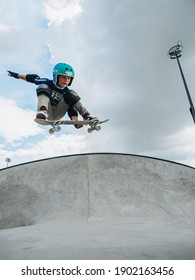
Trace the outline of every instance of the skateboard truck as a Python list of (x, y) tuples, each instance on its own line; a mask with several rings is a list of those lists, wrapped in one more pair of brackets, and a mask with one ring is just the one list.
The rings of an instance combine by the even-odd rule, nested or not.
[(55, 134), (53, 133), (58, 132), (62, 129), (61, 128), (58, 124), (53, 124), (50, 126), (52, 126), (49, 130), (50, 135), (51, 134)]
[(101, 126), (97, 124), (99, 124), (99, 121), (93, 121), (95, 122), (92, 121), (89, 125), (91, 126), (87, 129), (88, 133), (90, 133), (94, 131), (94, 130), (99, 131), (101, 130)]

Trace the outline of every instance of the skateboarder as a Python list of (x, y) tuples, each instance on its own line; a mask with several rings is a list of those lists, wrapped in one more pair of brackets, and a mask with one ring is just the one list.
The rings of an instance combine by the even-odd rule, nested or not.
[[(73, 68), (69, 64), (63, 63), (59, 63), (54, 66), (53, 72), (53, 81), (46, 78), (41, 78), (36, 74), (21, 74), (13, 72), (8, 69), (8, 75), (15, 78), (24, 80), (38, 85), (36, 92), (37, 92), (38, 102), (36, 118), (52, 120), (59, 120), (68, 112), (69, 117), (73, 120), (78, 120), (78, 113), (82, 116), (84, 120), (98, 120), (98, 118), (92, 116), (88, 111), (83, 105), (80, 100), (81, 99), (76, 92), (68, 87), (72, 84), (75, 75)], [(78, 125), (75, 127), (79, 128), (82, 127)]]

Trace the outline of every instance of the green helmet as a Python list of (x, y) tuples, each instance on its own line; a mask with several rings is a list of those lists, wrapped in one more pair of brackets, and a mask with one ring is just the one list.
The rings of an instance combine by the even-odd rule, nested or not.
[(74, 69), (69, 65), (65, 63), (60, 63), (56, 64), (53, 70), (53, 81), (56, 86), (57, 84), (57, 77), (58, 75), (62, 75), (66, 76), (71, 77), (70, 83), (67, 85), (69, 86), (71, 85), (75, 74), (74, 73)]

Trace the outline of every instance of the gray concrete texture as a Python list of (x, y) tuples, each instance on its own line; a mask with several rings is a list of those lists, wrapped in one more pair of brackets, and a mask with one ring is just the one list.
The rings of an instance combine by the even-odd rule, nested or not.
[(149, 259), (195, 259), (195, 168), (163, 160), (135, 155), (101, 153), (103, 154), (88, 154), (76, 155), (53, 158), (7, 168), (0, 171), (0, 259), (86, 259)]

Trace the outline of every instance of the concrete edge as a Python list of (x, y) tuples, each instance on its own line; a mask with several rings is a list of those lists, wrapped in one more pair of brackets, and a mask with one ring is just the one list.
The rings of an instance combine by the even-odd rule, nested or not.
[(136, 154), (121, 153), (103, 152), (95, 152), (93, 153), (87, 153), (75, 154), (65, 155), (53, 157), (45, 158), (37, 160), (27, 162), (19, 164), (18, 164), (0, 169), (0, 172), (5, 170), (13, 168), (17, 168), (17, 167), (34, 163), (39, 162), (51, 160), (62, 158), (72, 157), (81, 156), (99, 155), (115, 155), (130, 156), (139, 157), (148, 159), (152, 159), (154, 160), (167, 162), (173, 164), (180, 165), (178, 166), (183, 166), (188, 168), (195, 169), (195, 167), (190, 166), (188, 165), (173, 161), (160, 158), (148, 156)]

